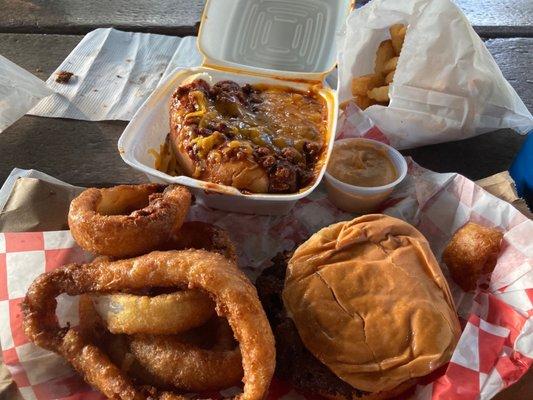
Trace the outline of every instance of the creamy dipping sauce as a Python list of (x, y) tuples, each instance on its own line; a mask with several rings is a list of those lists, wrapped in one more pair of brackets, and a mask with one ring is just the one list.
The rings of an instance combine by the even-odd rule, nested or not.
[(398, 178), (398, 173), (386, 150), (370, 144), (359, 141), (346, 141), (335, 144), (327, 169), (328, 173), (340, 181), (351, 185), (365, 187), (372, 187), (383, 186), (393, 182)]

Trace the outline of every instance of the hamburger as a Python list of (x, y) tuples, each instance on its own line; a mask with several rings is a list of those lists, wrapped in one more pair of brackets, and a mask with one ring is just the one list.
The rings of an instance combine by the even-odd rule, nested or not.
[(460, 336), (460, 327), (450, 290), (425, 237), (408, 223), (385, 215), (374, 214), (335, 224), (320, 230), (295, 250), (293, 254), (276, 256), (273, 267), (266, 270), (257, 281), (258, 290), (275, 332), (278, 358), (277, 375), (291, 382), (297, 388), (333, 399), (387, 399), (398, 395), (415, 385), (419, 379), (448, 362)]

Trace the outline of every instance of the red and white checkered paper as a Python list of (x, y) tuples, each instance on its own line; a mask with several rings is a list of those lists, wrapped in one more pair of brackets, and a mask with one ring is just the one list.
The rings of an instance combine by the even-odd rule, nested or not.
[[(520, 378), (533, 362), (533, 223), (509, 204), (489, 194), (469, 180), (457, 174), (439, 174), (423, 169), (409, 159), (409, 176), (395, 192), (384, 212), (412, 223), (427, 237), (438, 258), (453, 233), (469, 220), (505, 230), (504, 241), (497, 265), (488, 284), (474, 295), (462, 292), (459, 287), (449, 280), (464, 330), (450, 363), (427, 377), (410, 395), (419, 400), (470, 399), (488, 399)], [(0, 233), (0, 337), (4, 360), (24, 399), (98, 399), (103, 398), (83, 383), (61, 357), (38, 348), (29, 342), (22, 330), (20, 303), (30, 283), (40, 274), (69, 262), (88, 260), (89, 256), (78, 248), (67, 231), (29, 233)], [(277, 252), (289, 249), (323, 227), (335, 222), (354, 218), (330, 205), (323, 190), (319, 190), (296, 205), (291, 214), (283, 217), (273, 217), (232, 214), (193, 205), (188, 219), (215, 223), (229, 231), (240, 252), (240, 263), (252, 280)], [(77, 312), (76, 299), (65, 296), (59, 300), (58, 315), (61, 321), (76, 324)], [(273, 381), (269, 399), (306, 397), (280, 381)], [(232, 394), (231, 390), (208, 395), (217, 399)]]

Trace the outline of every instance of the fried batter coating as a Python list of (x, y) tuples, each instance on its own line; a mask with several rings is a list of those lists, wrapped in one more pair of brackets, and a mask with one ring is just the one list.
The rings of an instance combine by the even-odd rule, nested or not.
[(113, 363), (136, 382), (157, 387), (166, 387), (198, 392), (224, 389), (239, 384), (243, 377), (242, 360), (238, 345), (226, 320), (222, 318), (213, 318), (204, 325), (196, 329), (176, 335), (127, 335), (110, 333), (95, 309), (89, 295), (81, 295), (79, 304), (80, 330), (84, 338), (103, 349)]
[(199, 348), (181, 341), (179, 337), (172, 335), (133, 335), (130, 339), (130, 349), (132, 353), (142, 366), (159, 379), (166, 384), (173, 385), (181, 389), (196, 392), (218, 390), (239, 384), (243, 377), (243, 371), (240, 351), (238, 347), (231, 350), (208, 350)]
[(111, 333), (107, 330), (103, 321), (94, 308), (90, 295), (82, 294), (79, 300), (79, 317), (80, 321), (79, 330), (83, 340), (96, 346), (102, 350), (108, 356), (112, 363), (136, 383), (155, 386), (159, 386), (163, 383), (144, 369), (131, 353), (126, 335), (116, 335)]
[(502, 241), (503, 233), (497, 229), (484, 227), (475, 223), (469, 222), (460, 229), (456, 231), (443, 253), (443, 261), (448, 267), (454, 281), (465, 291), (470, 291), (475, 289), (479, 278), (492, 272), (496, 264)]
[(184, 223), (178, 231), (174, 232), (169, 241), (161, 250), (177, 250), (193, 248), (194, 249), (204, 249), (210, 251), (219, 253), (223, 255), (227, 258), (235, 262), (237, 261), (236, 249), (227, 231), (215, 225), (199, 221), (190, 221)]
[[(116, 334), (132, 334), (136, 333), (151, 334), (176, 334), (200, 326), (208, 321), (214, 313), (214, 304), (207, 294), (203, 292), (190, 290), (151, 296), (121, 293), (92, 295), (90, 296), (98, 313), (104, 320), (109, 331)], [(178, 232), (174, 232), (168, 241), (161, 249), (178, 250), (193, 248), (216, 252), (223, 255), (232, 261), (237, 262), (236, 249), (227, 232), (223, 229), (208, 223), (197, 221), (190, 221), (183, 224)], [(93, 262), (110, 261), (109, 257), (101, 256), (96, 258)]]
[(208, 321), (214, 314), (214, 303), (205, 293), (195, 290), (186, 290), (154, 296), (141, 296), (130, 294), (114, 294), (90, 295), (95, 308), (106, 324), (109, 331), (115, 334), (132, 334), (136, 333), (151, 334), (176, 334), (200, 326)]
[(186, 286), (190, 289), (201, 289), (209, 293), (215, 302), (217, 313), (226, 317), (240, 346), (244, 375), (243, 380), (244, 384), (243, 393), (235, 398), (242, 400), (261, 400), (265, 397), (274, 371), (275, 361), (274, 338), (263, 309), (258, 299), (256, 289), (241, 271), (230, 261), (221, 255), (201, 250), (185, 250), (181, 251), (154, 252), (135, 258), (117, 261), (83, 264), (70, 264), (39, 276), (31, 285), (23, 303), (25, 333), (35, 344), (64, 356), (87, 381), (110, 399), (163, 399), (184, 397), (163, 392), (153, 389), (148, 396), (144, 388), (135, 386), (127, 376), (97, 347), (86, 341), (80, 333), (73, 329), (60, 327), (55, 313), (57, 296), (61, 294), (76, 295), (87, 293), (107, 293), (125, 290), (138, 290), (149, 287), (181, 287)]
[(170, 235), (177, 231), (183, 223), (191, 203), (191, 195), (187, 188), (175, 185), (165, 188), (161, 185), (151, 184), (141, 185), (122, 185), (103, 189), (92, 188), (85, 190), (71, 202), (68, 218), (69, 225), (72, 235), (78, 244), (85, 250), (99, 254), (118, 258), (133, 257), (157, 249), (167, 241)]

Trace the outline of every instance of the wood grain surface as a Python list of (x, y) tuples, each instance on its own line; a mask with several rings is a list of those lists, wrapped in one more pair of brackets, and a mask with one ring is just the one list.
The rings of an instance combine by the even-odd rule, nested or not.
[(533, 2), (530, 0), (454, 0), (456, 4), (460, 7), (473, 25), (489, 27), (490, 26), (523, 26), (525, 27), (533, 25)]
[[(124, 163), (117, 152), (116, 143), (126, 124), (122, 122), (104, 122), (94, 123), (79, 121), (44, 118), (25, 116), (0, 135), (0, 182), (4, 180), (14, 167), (38, 169), (70, 183), (83, 186), (121, 182), (134, 182), (144, 180), (144, 176), (136, 172)], [(439, 172), (458, 172), (472, 179), (479, 179), (507, 169), (525, 138), (511, 131), (498, 131), (460, 142), (453, 142), (424, 147), (404, 152), (426, 167)], [(74, 35), (0, 34), (0, 53), (45, 80), (83, 37)], [(531, 109), (533, 105), (533, 86), (531, 82), (529, 52), (533, 44), (533, 38), (488, 40), (487, 46), (502, 69), (503, 73)]]
[(486, 45), (498, 65), (502, 71), (504, 76), (515, 89), (522, 99), (530, 111), (533, 110), (533, 71), (532, 67), (533, 57), (533, 38), (511, 38), (509, 39), (491, 39), (486, 41)]
[(201, 0), (135, 0), (92, 0), (0, 0), (0, 32), (41, 33), (84, 34), (98, 27), (107, 27), (112, 26), (120, 29), (147, 32), (155, 32), (181, 36), (196, 34), (196, 25), (200, 18), (205, 1)]
[(0, 163), (0, 181), (4, 181), (14, 166), (25, 169), (37, 169), (59, 179), (78, 186), (106, 186), (119, 183), (134, 183), (147, 181), (145, 175), (137, 172), (122, 161), (117, 149), (117, 141), (127, 123), (114, 121), (104, 122), (90, 122), (25, 116), (0, 135), (0, 151), (2, 155)]
[[(39, 33), (78, 34), (86, 33), (97, 27), (113, 26), (119, 29), (162, 33), (182, 36), (195, 34), (205, 0), (112, 0), (0, 0), (0, 32)], [(533, 1), (526, 0), (456, 0), (478, 32), (486, 37), (533, 36)], [(368, 0), (357, 0), (358, 5), (364, 4)]]

